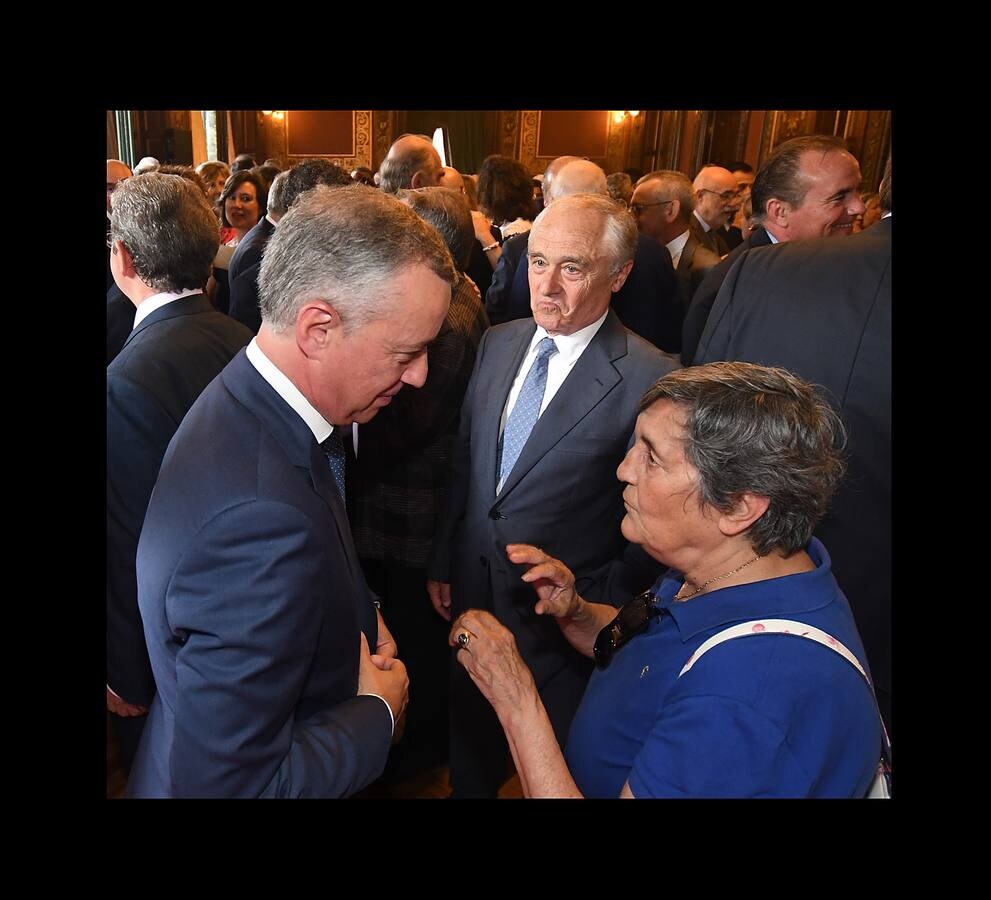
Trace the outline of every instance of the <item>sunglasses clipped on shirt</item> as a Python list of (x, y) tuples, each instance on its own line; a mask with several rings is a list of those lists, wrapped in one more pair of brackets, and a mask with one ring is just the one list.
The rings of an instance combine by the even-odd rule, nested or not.
[(662, 616), (665, 611), (656, 606), (657, 598), (653, 592), (649, 590), (640, 594), (619, 609), (615, 619), (598, 633), (593, 649), (593, 653), (596, 664), (600, 669), (605, 669), (609, 664), (614, 654), (630, 640), (646, 630), (650, 618)]

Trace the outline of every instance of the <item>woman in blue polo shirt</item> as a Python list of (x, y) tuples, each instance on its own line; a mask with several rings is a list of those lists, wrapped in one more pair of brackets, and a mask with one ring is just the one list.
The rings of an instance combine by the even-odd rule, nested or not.
[(642, 400), (633, 446), (617, 472), (625, 484), (623, 534), (671, 569), (647, 591), (620, 609), (584, 601), (574, 590), (574, 578), (564, 564), (530, 545), (509, 545), (509, 560), (531, 566), (522, 577), (536, 587), (536, 613), (553, 615), (570, 643), (597, 663), (562, 754), (531, 677), (508, 632), (488, 613), (472, 609), (457, 618), (450, 635), (457, 657), (495, 709), (506, 732), (526, 797), (859, 797), (868, 792), (881, 754), (882, 728), (869, 682), (863, 648), (847, 601), (831, 573), (828, 552), (811, 534), (844, 472), (839, 450), (844, 434), (839, 418), (808, 384), (784, 371), (743, 363), (718, 363), (678, 371), (661, 378)]

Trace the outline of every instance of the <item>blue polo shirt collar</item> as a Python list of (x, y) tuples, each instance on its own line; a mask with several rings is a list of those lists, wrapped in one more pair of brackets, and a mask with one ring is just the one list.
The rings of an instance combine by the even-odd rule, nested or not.
[[(683, 576), (680, 572), (662, 576), (652, 589), (659, 600), (657, 606), (670, 614), (684, 643), (703, 632), (715, 630), (736, 622), (747, 620), (755, 606), (755, 596), (759, 595), (764, 618), (800, 618), (802, 612), (820, 609), (832, 602), (832, 592), (821, 589), (822, 582), (831, 579), (831, 561), (823, 545), (813, 537), (805, 549), (817, 567), (812, 571), (719, 589), (685, 602), (675, 602), (673, 598), (684, 582)], [(801, 579), (801, 589), (796, 589), (795, 579)]]

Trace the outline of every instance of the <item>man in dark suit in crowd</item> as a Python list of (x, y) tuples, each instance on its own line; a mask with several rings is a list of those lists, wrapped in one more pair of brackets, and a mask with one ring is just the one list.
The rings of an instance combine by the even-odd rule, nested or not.
[(859, 163), (847, 150), (843, 141), (833, 136), (814, 135), (794, 138), (779, 145), (760, 168), (751, 189), (752, 218), (757, 224), (741, 244), (709, 272), (693, 296), (684, 323), (682, 337), (682, 362), (690, 365), (710, 311), (726, 274), (742, 253), (751, 247), (797, 240), (850, 235), (854, 219), (865, 210), (858, 191), (861, 178)]
[(207, 796), (326, 797), (352, 794), (382, 773), (395, 727), (406, 705), (408, 681), (394, 644), (362, 575), (344, 508), (344, 452), (341, 435), (353, 422), (368, 423), (405, 385), (422, 386), (427, 374), (426, 347), (439, 331), (449, 305), (454, 271), (449, 253), (437, 233), (393, 197), (361, 187), (340, 190), (318, 186), (299, 200), (281, 220), (264, 253), (260, 282), (263, 324), (259, 332), (203, 393), (178, 430), (163, 463), (138, 549), (139, 601), (157, 689), (127, 791), (133, 796)]
[[(532, 588), (520, 580), (522, 569), (507, 562), (506, 545), (511, 542), (536, 543), (574, 569), (584, 596), (603, 597), (604, 577), (626, 546), (619, 529), (624, 510), (615, 470), (629, 446), (640, 397), (653, 382), (675, 366), (655, 348), (624, 328), (609, 304), (631, 271), (638, 236), (630, 215), (605, 195), (578, 194), (556, 200), (537, 217), (528, 241), (529, 277), (534, 318), (492, 327), (483, 337), (462, 409), (460, 428), (452, 456), (451, 488), (428, 565), (428, 589), (438, 613), (446, 619), (474, 606), (491, 610), (512, 632), (531, 671), (562, 746), (592, 665), (571, 648), (553, 621), (535, 614)], [(501, 727), (490, 706), (457, 663), (452, 660), (450, 776), (455, 797), (494, 797), (506, 775), (507, 748)]]
[(145, 512), (169, 441), (201, 391), (251, 338), (244, 327), (215, 311), (202, 292), (220, 241), (215, 218), (200, 189), (180, 176), (153, 174), (132, 177), (115, 191), (112, 224), (112, 267), (119, 291), (129, 300), (133, 327), (122, 349), (107, 369), (107, 540), (108, 562), (107, 601), (107, 705), (122, 751), (125, 770), (129, 769), (155, 689), (137, 602), (135, 558)]
[[(240, 244), (231, 260), (230, 273), (231, 294), (230, 315), (247, 326), (256, 335), (261, 325), (261, 316), (259, 306), (258, 279), (264, 247), (278, 222), (301, 194), (319, 184), (335, 187), (348, 187), (353, 183), (346, 170), (322, 158), (317, 158), (304, 161), (291, 169), (276, 176), (269, 194), (269, 215), (272, 219), (271, 229), (262, 242), (256, 240), (245, 256), (239, 261)], [(262, 221), (245, 238), (242, 245), (263, 225)]]
[(470, 207), (464, 194), (443, 188), (429, 188), (399, 192), (398, 196), (442, 235), (458, 270), (444, 327), (428, 349), (429, 373), (422, 389), (402, 392), (370, 422), (358, 427), (358, 456), (349, 474), (349, 512), (356, 545), (367, 580), (380, 599), (381, 609), (402, 652), (414, 689), (408, 709), (405, 735), (393, 751), (384, 777), (389, 780), (403, 779), (447, 760), (448, 662), (447, 626), (433, 611), (426, 590), (426, 564), (448, 487), (451, 447), (456, 434), (462, 401), (482, 334), (488, 325), (477, 287), (463, 273), (474, 237)]
[[(634, 265), (624, 284), (612, 297), (612, 308), (624, 326), (664, 351), (676, 352), (680, 346), (681, 312), (677, 302), (677, 283), (669, 252), (646, 237), (638, 236)], [(530, 297), (526, 259), (529, 238), (527, 233), (507, 239), (486, 300), (489, 314), (502, 322), (531, 317)], [(553, 161), (545, 173), (544, 208), (561, 198), (578, 193), (590, 193), (608, 196), (608, 182), (603, 169), (587, 160), (564, 157)]]
[[(891, 409), (891, 215), (867, 230), (840, 241), (825, 239), (791, 241), (780, 246), (755, 248), (743, 253), (725, 279), (700, 342), (695, 362), (738, 360), (783, 367), (824, 388), (845, 422), (848, 434), (848, 472), (830, 508), (815, 531), (831, 555), (834, 575), (850, 601), (867, 654), (881, 711), (891, 727), (890, 609), (891, 603)], [(831, 205), (815, 211), (822, 231), (847, 230), (843, 215), (828, 223), (829, 210), (843, 206), (840, 197)], [(891, 211), (890, 156), (881, 188), (882, 208)]]
[(719, 256), (701, 244), (690, 226), (695, 202), (695, 192), (692, 184), (684, 174), (673, 170), (658, 170), (643, 176), (635, 187), (631, 208), (641, 234), (667, 249), (673, 263), (676, 277), (677, 321), (678, 337), (675, 349), (680, 349), (682, 321), (693, 293), (709, 270), (719, 262)]
[(736, 179), (731, 172), (721, 166), (707, 164), (698, 173), (693, 184), (695, 199), (693, 216), (689, 220), (692, 231), (701, 244), (722, 258), (731, 250), (724, 234), (724, 226), (732, 221), (740, 207), (739, 190)]

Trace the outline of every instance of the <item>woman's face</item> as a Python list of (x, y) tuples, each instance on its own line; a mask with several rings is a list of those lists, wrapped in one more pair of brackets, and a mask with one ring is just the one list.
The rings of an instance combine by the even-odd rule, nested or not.
[(260, 213), (256, 189), (252, 182), (244, 181), (225, 199), (225, 213), (228, 221), (233, 228), (240, 232), (247, 231), (257, 223)]
[(208, 198), (211, 205), (216, 203), (222, 192), (227, 177), (220, 170), (212, 181), (207, 182)]
[(685, 456), (683, 450), (683, 412), (670, 400), (660, 400), (638, 416), (635, 431), (635, 442), (616, 472), (619, 478), (627, 484), (623, 496), (626, 513), (620, 528), (626, 540), (640, 544), (651, 556), (682, 571), (694, 557), (693, 551), (702, 550), (718, 533), (718, 516), (699, 506), (698, 473)]

